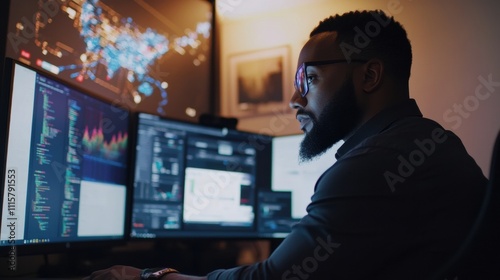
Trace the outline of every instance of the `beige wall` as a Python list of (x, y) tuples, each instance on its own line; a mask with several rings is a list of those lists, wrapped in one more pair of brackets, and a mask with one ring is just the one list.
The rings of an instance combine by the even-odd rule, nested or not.
[[(500, 2), (493, 0), (470, 1), (466, 0), (455, 1), (451, 0), (432, 1), (428, 0), (374, 0), (352, 1), (344, 0), (330, 1), (322, 0), (289, 2), (299, 2), (296, 6), (287, 5), (275, 10), (271, 4), (267, 10), (265, 4), (280, 0), (259, 1), (255, 0), (217, 0), (219, 4), (231, 4), (230, 9), (225, 9), (219, 19), (220, 51), (220, 76), (221, 115), (229, 115), (232, 95), (229, 85), (230, 61), (238, 54), (281, 46), (288, 46), (290, 50), (290, 69), (284, 69), (290, 83), (287, 87), (287, 100), (292, 93), (291, 78), (295, 70), (297, 57), (312, 28), (322, 19), (330, 15), (356, 9), (382, 9), (390, 13), (405, 26), (412, 44), (414, 60), (410, 85), (410, 95), (417, 100), (424, 115), (437, 121), (460, 136), (468, 150), (477, 161), (486, 175), (489, 171), (489, 166), (494, 138), (500, 129), (500, 38), (498, 30), (499, 22)], [(298, 125), (291, 113), (274, 112), (240, 119), (238, 129), (270, 133), (277, 135), (299, 133)], [(488, 80), (493, 81), (490, 86), (481, 86)], [(244, 13), (253, 9), (261, 11), (248, 14)], [(462, 106), (462, 112), (457, 111), (458, 106)]]

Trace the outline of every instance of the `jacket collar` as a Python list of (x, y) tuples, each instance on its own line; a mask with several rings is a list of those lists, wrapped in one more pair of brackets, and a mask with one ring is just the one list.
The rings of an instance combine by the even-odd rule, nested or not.
[(366, 122), (353, 133), (338, 150), (335, 157), (338, 159), (360, 143), (365, 139), (381, 132), (388, 128), (393, 123), (396, 121), (406, 117), (423, 117), (414, 99), (408, 99), (383, 110)]

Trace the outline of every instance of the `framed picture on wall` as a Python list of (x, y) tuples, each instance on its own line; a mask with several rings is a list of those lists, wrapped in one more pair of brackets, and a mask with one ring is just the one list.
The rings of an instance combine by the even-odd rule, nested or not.
[(273, 48), (249, 52), (230, 56), (229, 61), (229, 79), (230, 83), (229, 106), (229, 114), (234, 117), (240, 118), (245, 117), (254, 117), (278, 112), (285, 113), (289, 111), (289, 100), (292, 94), (292, 86), (290, 69), (290, 51), (288, 46), (282, 46)]

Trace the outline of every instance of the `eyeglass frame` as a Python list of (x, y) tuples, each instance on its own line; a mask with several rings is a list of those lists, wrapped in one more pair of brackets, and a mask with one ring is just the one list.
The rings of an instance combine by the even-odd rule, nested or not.
[[(302, 98), (306, 96), (309, 91), (309, 84), (307, 80), (307, 67), (310, 66), (315, 66), (331, 64), (342, 63), (364, 63), (368, 61), (369, 60), (359, 59), (352, 59), (348, 60), (344, 59), (336, 59), (334, 60), (325, 60), (317, 61), (303, 62), (299, 68), (297, 70), (295, 76), (294, 84), (295, 90), (299, 92)], [(299, 72), (302, 68), (304, 74), (302, 82), (304, 85), (304, 93), (302, 93), (298, 90), (302, 88), (298, 85), (298, 80), (301, 80), (298, 78)], [(305, 84), (304, 82), (305, 79)]]

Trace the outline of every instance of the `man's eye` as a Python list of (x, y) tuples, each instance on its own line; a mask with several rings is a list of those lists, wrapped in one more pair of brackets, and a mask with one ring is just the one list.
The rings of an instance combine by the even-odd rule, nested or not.
[(308, 75), (307, 78), (307, 83), (310, 84), (316, 79), (316, 76), (314, 75)]

